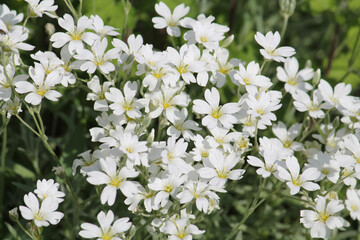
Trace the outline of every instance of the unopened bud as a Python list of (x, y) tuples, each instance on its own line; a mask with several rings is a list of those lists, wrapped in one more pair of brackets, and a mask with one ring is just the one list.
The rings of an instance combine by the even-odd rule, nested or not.
[(63, 178), (63, 176), (65, 173), (65, 172), (64, 168), (59, 166), (60, 167), (54, 167), (53, 166), (52, 171), (61, 178)]
[(19, 217), (18, 212), (18, 208), (16, 207), (14, 208), (13, 209), (9, 211), (9, 216), (12, 221), (17, 222)]
[(306, 68), (312, 68), (312, 62), (309, 58), (306, 62), (305, 67)]
[(128, 235), (128, 239), (130, 239), (135, 235), (136, 231), (136, 228), (133, 224), (130, 230)]
[(234, 35), (231, 35), (225, 39), (222, 44), (222, 47), (225, 48), (229, 46), (233, 41), (234, 39)]
[(340, 121), (339, 116), (336, 116), (332, 123), (334, 129), (336, 129), (339, 125)]
[(319, 69), (317, 69), (313, 77), (312, 82), (313, 86), (315, 86), (319, 83), (321, 76), (321, 70)]
[(309, 117), (307, 117), (304, 122), (304, 126), (306, 130), (309, 129), (311, 122)]
[(289, 16), (293, 15), (296, 5), (296, 0), (279, 0), (280, 10), (280, 14), (284, 17), (291, 17)]
[(147, 146), (150, 147), (151, 147), (152, 143), (153, 143), (155, 134), (155, 130), (153, 128), (147, 138)]
[(50, 37), (53, 33), (54, 35), (55, 30), (55, 26), (54, 25), (50, 23), (46, 23), (45, 26), (45, 30), (46, 32)]

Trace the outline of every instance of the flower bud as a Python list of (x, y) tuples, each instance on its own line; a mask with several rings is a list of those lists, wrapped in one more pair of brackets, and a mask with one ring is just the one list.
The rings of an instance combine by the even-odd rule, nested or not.
[(18, 208), (16, 207), (14, 208), (13, 209), (9, 211), (9, 216), (12, 221), (17, 222), (19, 217), (18, 212)]
[(131, 227), (128, 235), (128, 239), (130, 239), (135, 235), (136, 231), (136, 228), (133, 224)]
[(65, 174), (65, 172), (64, 168), (59, 166), (60, 167), (54, 167), (53, 166), (52, 171), (61, 178), (63, 179)]
[(313, 77), (312, 82), (313, 86), (315, 86), (319, 83), (321, 76), (321, 70), (319, 69), (317, 69)]
[(231, 35), (225, 39), (222, 44), (222, 47), (225, 48), (229, 46), (233, 41), (234, 39), (234, 35)]
[(332, 123), (334, 129), (336, 129), (339, 125), (340, 121), (339, 120), (339, 116), (336, 116)]
[(152, 129), (147, 138), (147, 146), (150, 147), (151, 147), (154, 140), (155, 134), (155, 129)]
[(310, 119), (311, 118), (307, 117), (304, 122), (304, 126), (306, 130), (309, 129), (311, 122), (310, 123)]
[(55, 26), (54, 25), (50, 23), (46, 23), (45, 26), (45, 30), (46, 32), (50, 37), (53, 33), (54, 35), (55, 30)]
[(293, 15), (296, 5), (296, 0), (279, 0), (280, 10), (280, 14), (284, 17), (291, 17), (289, 16)]

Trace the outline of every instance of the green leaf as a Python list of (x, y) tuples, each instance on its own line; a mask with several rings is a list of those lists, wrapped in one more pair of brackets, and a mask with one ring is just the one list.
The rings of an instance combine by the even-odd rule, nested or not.
[(20, 240), (22, 239), (18, 234), (17, 232), (9, 223), (5, 222), (5, 224), (9, 231), (12, 237), (11, 239), (16, 240)]

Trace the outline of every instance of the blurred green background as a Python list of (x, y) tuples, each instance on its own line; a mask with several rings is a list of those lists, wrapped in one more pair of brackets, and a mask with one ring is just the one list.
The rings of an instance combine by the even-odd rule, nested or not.
[[(343, 81), (353, 85), (353, 95), (360, 96), (360, 0), (297, 0), (294, 14), (290, 17), (285, 37), (281, 44), (295, 47), (301, 68), (305, 66), (306, 60), (311, 60), (313, 68), (321, 68), (322, 76), (332, 84)], [(17, 226), (13, 226), (8, 216), (8, 210), (23, 204), (23, 195), (35, 189), (37, 179), (56, 178), (51, 168), (56, 165), (52, 160), (39, 139), (21, 125), (13, 118), (8, 127), (8, 139), (6, 155), (6, 172), (2, 173), (3, 196), (1, 200), (0, 239), (27, 239)], [(279, 11), (279, 3), (275, 0), (163, 0), (172, 10), (178, 4), (183, 3), (191, 8), (188, 16), (195, 18), (200, 13), (215, 16), (217, 23), (229, 26), (234, 37), (234, 42), (229, 46), (230, 56), (248, 62), (254, 60), (261, 63), (262, 59), (253, 35), (258, 31), (265, 33), (269, 31), (282, 31), (283, 19)], [(72, 87), (62, 90), (63, 96), (58, 103), (44, 101), (42, 114), (49, 139), (70, 176), (72, 163), (78, 154), (89, 149), (95, 149), (90, 140), (88, 129), (97, 125), (94, 118), (98, 115), (92, 109), (92, 103), (85, 100), (87, 92), (79, 88)], [(145, 43), (152, 43), (156, 49), (163, 50), (170, 44), (165, 31), (154, 29), (151, 18), (157, 15), (153, 7), (157, 1), (143, 0), (133, 0), (126, 25), (124, 15), (124, 2), (120, 0), (84, 0), (83, 13), (88, 16), (95, 13), (102, 17), (106, 24), (118, 28), (123, 34), (119, 37), (125, 40), (130, 33), (141, 34)], [(306, 230), (299, 223), (299, 213), (301, 206), (296, 202), (285, 199), (270, 200), (254, 213), (242, 228), (243, 233), (235, 239), (305, 239)], [(231, 230), (231, 226), (241, 220), (247, 205), (254, 197), (253, 189), (259, 183), (253, 179), (244, 178), (239, 185), (231, 188), (231, 194), (221, 194), (221, 210), (204, 219), (204, 222), (198, 224), (200, 229), (206, 228), (207, 233), (204, 239), (220, 239)], [(59, 225), (45, 228), (45, 239), (78, 239), (79, 224), (87, 220), (96, 223), (95, 218), (100, 201), (96, 197), (94, 201), (86, 204), (77, 212), (72, 201), (65, 201), (61, 207), (66, 216)], [(49, 47), (49, 39), (43, 26), (48, 22), (53, 23), (61, 32), (56, 20), (46, 17), (30, 19), (28, 25), (30, 32), (29, 43), (35, 45), (37, 50), (47, 51)], [(94, 188), (89, 186), (84, 178), (78, 175), (71, 180), (80, 198), (85, 199), (97, 193)], [(23, 0), (2, 0), (10, 9), (26, 13), (28, 5)], [(117, 216), (131, 216), (134, 223), (143, 224), (138, 218), (128, 213), (125, 206), (120, 204), (115, 207)], [(336, 239), (354, 239), (358, 232), (354, 230), (338, 235)], [(266, 74), (274, 80), (277, 65), (272, 63), (266, 69)], [(68, 11), (63, 1), (57, 0), (58, 9), (57, 14), (61, 16)], [(30, 64), (29, 53), (24, 53), (24, 59)], [(224, 89), (233, 93), (230, 85), (226, 85)], [(77, 215), (80, 215), (81, 222), (77, 222)], [(78, 2), (73, 0), (73, 4), (77, 8)], [(352, 229), (357, 229), (356, 222)], [(25, 119), (30, 116), (24, 114)]]

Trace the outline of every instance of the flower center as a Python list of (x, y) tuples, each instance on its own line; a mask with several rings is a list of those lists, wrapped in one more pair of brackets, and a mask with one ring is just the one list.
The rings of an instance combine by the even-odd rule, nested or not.
[(288, 84), (292, 86), (294, 86), (298, 85), (298, 81), (297, 78), (290, 77), (288, 81)]
[(330, 216), (330, 215), (329, 213), (325, 211), (326, 212), (322, 212), (318, 213), (318, 220), (321, 222), (325, 223)]
[(126, 101), (123, 105), (123, 109), (127, 111), (129, 111), (133, 109), (132, 104), (127, 102)]
[(117, 188), (119, 188), (120, 185), (123, 181), (123, 179), (122, 179), (117, 176), (116, 177), (112, 177), (110, 182), (109, 184)]
[(222, 108), (218, 107), (217, 109), (213, 109), (211, 113), (211, 116), (216, 119), (219, 119), (222, 115), (221, 111), (219, 110)]
[(292, 176), (291, 182), (296, 186), (301, 186), (302, 182), (303, 183), (300, 177), (301, 176)]
[(167, 155), (169, 161), (173, 160), (174, 158), (175, 160), (175, 157), (172, 152), (169, 152)]
[(224, 166), (224, 169), (219, 171), (217, 169), (216, 171), (219, 178), (221, 178), (226, 179), (229, 173), (225, 168)]
[(325, 175), (329, 175), (330, 173), (329, 169), (326, 168), (322, 168), (321, 171), (321, 173)]
[(111, 234), (108, 232), (104, 232), (106, 233), (102, 233), (101, 239), (104, 240), (111, 240), (113, 238)]
[(183, 64), (179, 64), (181, 65), (178, 67), (177, 66), (177, 71), (181, 74), (183, 74), (187, 72), (188, 72), (187, 65)]
[(173, 188), (174, 187), (169, 184), (167, 184), (164, 189), (164, 191), (168, 193), (172, 192)]
[(244, 78), (243, 80), (245, 84), (246, 85), (250, 85), (251, 83), (250, 79), (248, 78)]
[(200, 37), (200, 41), (203, 42), (208, 42), (208, 37), (204, 35), (203, 35)]
[(291, 146), (293, 142), (292, 140), (287, 137), (283, 143), (283, 146), (286, 148), (292, 147)]
[(358, 207), (355, 205), (351, 205), (351, 209), (355, 212), (357, 212), (358, 211)]
[(261, 115), (264, 115), (265, 114), (265, 110), (261, 108), (260, 108), (256, 110), (257, 113)]
[(77, 41), (82, 39), (82, 32), (77, 31), (76, 26), (74, 30), (71, 34), (70, 32), (70, 35), (72, 39), (73, 40)]
[(34, 219), (38, 220), (39, 221), (44, 221), (45, 219), (45, 215), (44, 217), (40, 211), (35, 214)]
[(47, 92), (47, 90), (43, 88), (40, 88), (36, 90), (36, 93), (41, 96), (43, 97)]
[(271, 173), (275, 172), (276, 170), (273, 164), (270, 164), (266, 163), (265, 166), (265, 170)]
[(203, 158), (207, 158), (209, 156), (208, 152), (204, 151), (201, 152), (201, 157)]
[(127, 147), (126, 150), (128, 153), (133, 153), (133, 148), (129, 147)]
[(309, 107), (308, 106), (310, 112), (311, 111), (317, 111), (321, 108), (318, 107), (320, 106), (314, 103), (311, 103)]
[(164, 101), (163, 104), (163, 108), (166, 109), (170, 107), (171, 107), (171, 103), (168, 101)]

